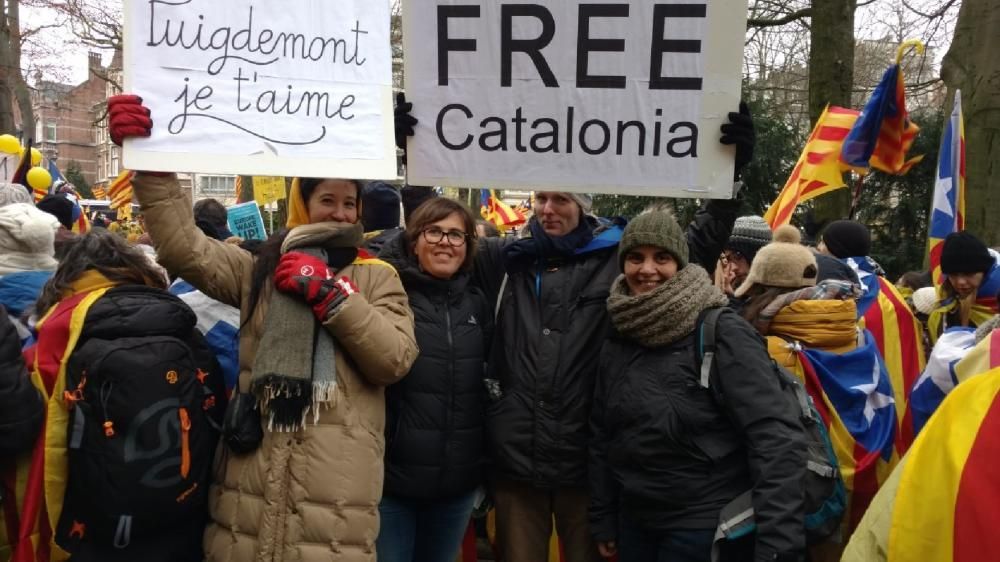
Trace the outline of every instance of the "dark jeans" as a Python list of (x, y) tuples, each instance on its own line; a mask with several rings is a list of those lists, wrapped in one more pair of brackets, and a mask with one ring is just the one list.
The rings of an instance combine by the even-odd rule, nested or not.
[(379, 506), (381, 526), (376, 542), (377, 562), (454, 562), (470, 520), (475, 498), (475, 491), (457, 498), (431, 501), (410, 500), (405, 498), (383, 497)]
[[(625, 520), (621, 520), (617, 543), (619, 562), (711, 562), (711, 552), (715, 529), (697, 530), (677, 530), (666, 532), (657, 532), (647, 531)], [(752, 560), (753, 536), (735, 541), (724, 541), (721, 548), (719, 561), (724, 562), (744, 562)]]

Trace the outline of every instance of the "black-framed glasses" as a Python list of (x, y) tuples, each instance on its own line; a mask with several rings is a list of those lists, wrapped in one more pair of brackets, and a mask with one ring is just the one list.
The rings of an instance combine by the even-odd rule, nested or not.
[(451, 230), (445, 231), (437, 227), (432, 226), (424, 229), (422, 233), (425, 241), (430, 244), (438, 244), (446, 239), (449, 245), (455, 247), (460, 247), (464, 245), (469, 237), (468, 233), (458, 230)]

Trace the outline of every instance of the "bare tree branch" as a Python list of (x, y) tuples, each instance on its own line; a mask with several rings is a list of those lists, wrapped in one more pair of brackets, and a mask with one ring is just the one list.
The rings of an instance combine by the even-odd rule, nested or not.
[(782, 26), (811, 16), (812, 11), (812, 7), (807, 7), (788, 14), (782, 17), (776, 18), (748, 18), (747, 23), (747, 28), (760, 28)]

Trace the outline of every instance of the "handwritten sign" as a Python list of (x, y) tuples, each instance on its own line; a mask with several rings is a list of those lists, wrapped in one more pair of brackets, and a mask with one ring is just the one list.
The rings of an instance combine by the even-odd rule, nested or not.
[(339, 0), (331, 3), (308, 0), (126, 0), (124, 68), (126, 90), (140, 95), (151, 111), (154, 124), (151, 138), (126, 140), (123, 162), (131, 169), (256, 175), (338, 177), (369, 179), (395, 177), (388, 0)]
[(280, 177), (254, 176), (252, 179), (253, 185), (254, 200), (260, 205), (265, 205), (278, 200), (285, 199), (285, 179)]
[(263, 240), (267, 238), (263, 219), (259, 208), (256, 202), (252, 201), (231, 206), (227, 208), (227, 221), (231, 232), (235, 235), (246, 240), (252, 239)]
[(408, 182), (417, 185), (476, 185), (661, 196), (727, 198), (732, 196), (733, 149), (719, 144), (719, 128), (729, 111), (737, 111), (740, 97), (742, 52), (746, 13), (745, 4), (728, 0), (620, 0), (598, 4), (588, 0), (526, 3), (520, 0), (403, 0), (407, 97), (419, 122), (408, 144)]

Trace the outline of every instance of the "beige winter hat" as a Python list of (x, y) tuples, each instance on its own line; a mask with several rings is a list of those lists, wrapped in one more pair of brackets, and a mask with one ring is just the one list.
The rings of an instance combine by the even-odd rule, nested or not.
[(917, 312), (924, 314), (929, 314), (935, 307), (938, 301), (937, 296), (937, 291), (935, 287), (924, 287), (913, 292), (911, 299), (912, 299), (913, 305)]
[(758, 252), (752, 263), (746, 280), (734, 291), (734, 296), (740, 297), (747, 293), (755, 284), (794, 289), (813, 286), (817, 283), (818, 269), (813, 252), (801, 245), (801, 233), (792, 225), (783, 225), (774, 231), (773, 241)]

